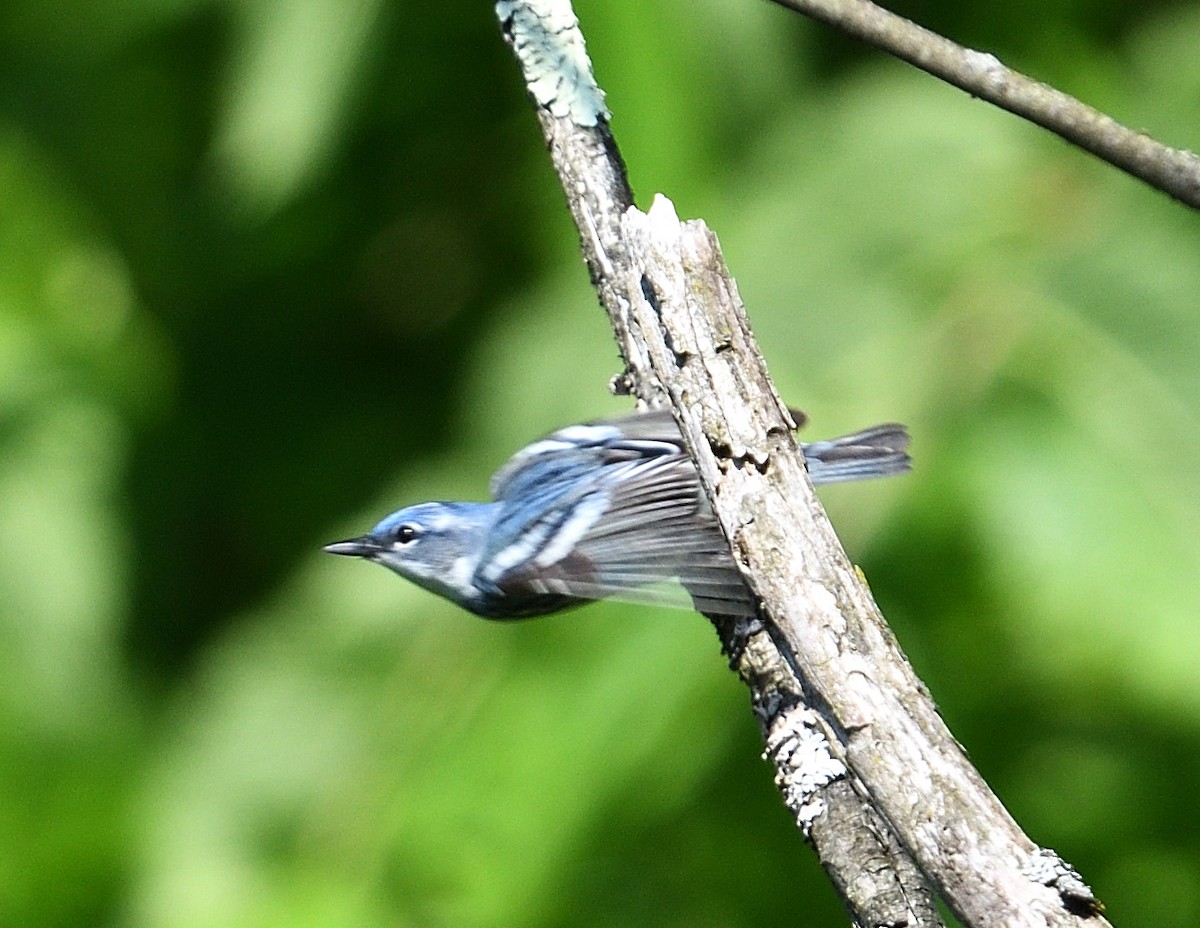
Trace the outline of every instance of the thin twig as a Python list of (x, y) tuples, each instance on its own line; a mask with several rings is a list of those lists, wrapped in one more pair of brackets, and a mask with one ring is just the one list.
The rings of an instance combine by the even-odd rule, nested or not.
[(1006, 67), (992, 54), (968, 49), (866, 0), (771, 0), (775, 3), (833, 26), (862, 41), (887, 52), (975, 96), (1033, 122), (1189, 206), (1200, 209), (1200, 157), (1189, 151), (1168, 147), (1145, 134), (1133, 130), (1067, 94)]

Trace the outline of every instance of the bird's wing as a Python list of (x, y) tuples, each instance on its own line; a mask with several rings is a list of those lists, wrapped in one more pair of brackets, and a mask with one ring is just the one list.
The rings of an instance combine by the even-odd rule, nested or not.
[(661, 424), (675, 425), (668, 415), (656, 413), (635, 417), (636, 435), (622, 421), (563, 429), (517, 453), (493, 479), (493, 492), (504, 507), (490, 535), (492, 542), (479, 567), (478, 580), (516, 598), (559, 597), (578, 599), (618, 598), (629, 601), (687, 605), (687, 599), (665, 592), (667, 581), (677, 580), (691, 595), (697, 609), (731, 615), (753, 615), (753, 603), (702, 492), (693, 465), (681, 447), (677, 430), (672, 440), (665, 440)]
[(556, 431), (516, 452), (492, 477), (490, 489), (493, 500), (517, 499), (529, 490), (530, 481), (543, 482), (552, 476), (571, 476), (584, 470), (623, 462), (685, 453), (679, 433), (668, 410), (659, 410), (566, 427)]
[[(529, 597), (535, 610), (537, 597), (586, 600), (612, 597), (637, 602), (687, 601), (664, 592), (664, 582), (675, 579), (690, 593), (696, 609), (728, 615), (754, 615), (754, 604), (707, 502), (670, 410), (661, 409), (563, 428), (520, 450), (493, 475), (490, 492), (503, 511), (490, 536), (491, 545), (479, 565), (478, 580), (514, 598)], [(817, 445), (815, 481), (850, 479), (899, 469), (899, 460), (880, 463), (880, 446), (895, 435), (862, 433), (848, 440), (835, 440)], [(818, 467), (824, 452), (834, 458), (827, 474)], [(807, 421), (803, 412), (790, 410), (798, 425)], [(859, 464), (859, 458), (874, 456), (872, 464)]]
[(591, 574), (609, 596), (630, 601), (659, 601), (663, 582), (674, 579), (687, 591), (699, 611), (728, 615), (753, 615), (756, 608), (730, 552), (729, 546), (706, 500), (690, 458), (680, 455), (637, 470), (614, 485), (605, 513), (586, 531), (575, 546), (569, 577), (539, 577), (548, 590), (568, 590), (572, 576)]
[[(575, 463), (601, 464), (663, 454), (687, 454), (679, 429), (669, 409), (662, 408), (598, 420), (585, 424), (569, 426), (554, 432), (516, 452), (493, 476), (490, 486), (492, 498), (498, 500), (516, 495), (521, 489), (529, 468), (535, 468), (549, 460), (563, 464), (565, 452), (583, 452)], [(791, 415), (798, 428), (807, 423), (806, 413), (790, 407)]]

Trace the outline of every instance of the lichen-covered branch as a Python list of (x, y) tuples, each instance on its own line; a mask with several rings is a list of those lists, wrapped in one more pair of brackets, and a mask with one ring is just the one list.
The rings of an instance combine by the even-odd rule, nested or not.
[[(856, 924), (864, 927), (889, 925), (934, 928), (941, 925), (928, 882), (840, 758), (824, 719), (806, 707), (801, 685), (773, 639), (763, 628), (745, 628), (713, 619), (732, 665), (747, 684), (783, 797), (818, 853)], [(503, 1), (496, 6), (505, 36), (519, 59), (552, 160), (580, 235), (583, 254), (603, 306), (608, 312), (627, 367), (616, 386), (652, 407), (671, 402), (649, 362), (647, 341), (634, 324), (628, 281), (641, 275), (644, 263), (630, 251), (623, 222), (633, 200), (617, 148), (607, 125), (603, 96), (592, 77), (570, 4), (565, 0)]]
[(740, 300), (711, 231), (700, 221), (680, 223), (670, 202), (658, 197), (648, 214), (632, 209), (625, 215), (625, 235), (635, 266), (626, 284), (637, 335), (660, 383), (667, 389), (709, 497), (748, 581), (762, 602), (768, 625), (804, 688), (807, 701), (825, 721), (835, 759), (843, 761), (959, 919), (967, 926), (1103, 926), (1099, 903), (1070, 867), (1047, 868), (1050, 856), (1024, 834), (971, 764), (941, 719), (927, 690), (911, 669), (858, 572), (846, 556), (808, 480), (803, 457), (791, 433), (786, 410), (772, 386)]
[(931, 885), (887, 822), (871, 804), (862, 785), (837, 755), (841, 753), (823, 717), (808, 706), (798, 680), (765, 626), (753, 630), (721, 629), (721, 619), (714, 620), (724, 640), (742, 642), (730, 661), (751, 691), (753, 707), (766, 743), (765, 757), (776, 766), (776, 783), (797, 824), (816, 850), (822, 865), (857, 926), (905, 926), (911, 928), (942, 926)]

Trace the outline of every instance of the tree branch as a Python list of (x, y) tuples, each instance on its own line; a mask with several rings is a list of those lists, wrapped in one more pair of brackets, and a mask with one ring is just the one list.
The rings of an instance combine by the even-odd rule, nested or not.
[[(874, 810), (861, 785), (836, 754), (825, 719), (807, 708), (799, 681), (773, 639), (762, 627), (749, 628), (712, 618), (731, 663), (748, 687), (785, 802), (814, 848), (858, 926), (941, 926), (928, 882), (886, 821)], [(632, 300), (642, 301), (642, 293), (628, 294), (628, 282), (639, 281), (645, 264), (633, 256), (622, 221), (633, 200), (617, 148), (607, 125), (602, 95), (595, 82), (568, 2), (502, 2), (496, 5), (505, 36), (521, 62), (553, 163), (564, 189), (593, 282), (612, 323), (627, 366), (615, 385), (653, 407), (670, 402), (649, 360), (647, 340), (634, 321)]]
[(813, 845), (826, 872), (857, 926), (905, 926), (909, 928), (933, 928), (942, 924), (929, 883), (895, 833), (870, 802), (861, 783), (835, 755), (834, 740), (822, 716), (808, 707), (798, 679), (765, 626), (748, 633), (743, 629), (723, 627), (723, 619), (711, 617), (723, 641), (745, 642), (730, 660), (751, 693), (752, 705), (767, 744), (764, 756), (776, 766), (776, 783), (799, 828)]
[(1171, 148), (1125, 126), (1071, 96), (1006, 67), (993, 55), (969, 49), (865, 0), (771, 0), (775, 3), (833, 26), (862, 41), (887, 52), (973, 95), (1030, 121), (1192, 207), (1200, 210), (1200, 157), (1190, 151)]
[(1100, 906), (1078, 875), (1026, 837), (973, 767), (941, 719), (929, 693), (911, 669), (859, 575), (841, 547), (813, 491), (785, 409), (774, 390), (714, 236), (700, 220), (680, 224), (669, 201), (659, 197), (647, 215), (631, 209), (625, 216), (625, 231), (637, 268), (627, 284), (636, 336), (643, 339), (656, 377), (667, 388), (707, 492), (748, 583), (762, 602), (768, 625), (828, 730), (834, 758), (844, 762), (960, 920), (967, 926), (1101, 926)]
[[(629, 365), (621, 383), (649, 404), (661, 404), (666, 390), (714, 507), (750, 586), (762, 600), (769, 635), (717, 622), (724, 643), (753, 693), (781, 788), (802, 825), (813, 823), (816, 804), (833, 814), (835, 784), (848, 784), (874, 805), (857, 816), (840, 811), (833, 829), (882, 828), (885, 847), (910, 851), (966, 926), (1106, 926), (1090, 890), (1068, 866), (1027, 839), (967, 760), (908, 664), (816, 501), (784, 407), (772, 386), (713, 234), (699, 221), (680, 225), (669, 202), (659, 199), (648, 215), (627, 206), (632, 199), (573, 15), (566, 0), (502, 0), (496, 6), (507, 38), (517, 54), (581, 239), (592, 277)], [(878, 918), (852, 897), (847, 899), (858, 924), (915, 924), (925, 917), (918, 906)], [(898, 884), (916, 876), (888, 861)], [(874, 863), (858, 857), (852, 865), (862, 871)]]

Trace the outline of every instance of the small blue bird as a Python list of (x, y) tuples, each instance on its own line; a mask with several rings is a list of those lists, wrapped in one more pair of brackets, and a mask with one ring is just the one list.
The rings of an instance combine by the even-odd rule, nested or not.
[[(673, 580), (688, 592), (696, 610), (715, 615), (754, 616), (755, 603), (738, 570), (669, 410), (658, 410), (563, 428), (518, 451), (491, 479), (492, 502), (428, 502), (401, 509), (386, 517), (365, 535), (325, 546), (326, 552), (371, 560), (489, 620), (543, 615), (594, 600), (612, 598), (635, 602), (681, 604), (670, 592)], [(910, 469), (907, 430), (900, 424), (884, 424), (839, 438), (802, 445), (812, 483), (823, 484), (897, 474)]]

